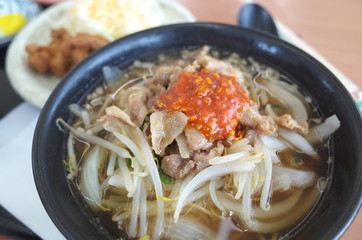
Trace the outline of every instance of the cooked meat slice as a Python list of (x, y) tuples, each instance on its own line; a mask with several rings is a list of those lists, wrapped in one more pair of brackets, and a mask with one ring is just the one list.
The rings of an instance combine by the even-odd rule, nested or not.
[(247, 138), (248, 139), (250, 144), (253, 145), (257, 142), (257, 138), (258, 134), (255, 130), (247, 130), (245, 134), (245, 138)]
[(224, 145), (220, 142), (218, 141), (212, 148), (207, 151), (200, 151), (193, 154), (192, 159), (195, 163), (195, 171), (198, 172), (209, 166), (210, 166), (209, 161), (209, 160), (218, 156), (221, 156), (224, 150)]
[(196, 61), (192, 61), (194, 62), (190, 65), (186, 66), (184, 70), (190, 72), (194, 71), (198, 71), (200, 68), (200, 66), (198, 62)]
[(169, 89), (169, 88), (173, 86), (177, 79), (179, 74), (183, 71), (180, 67), (176, 66), (159, 66), (156, 70), (156, 71), (154, 75), (150, 81), (149, 84), (151, 88), (158, 85)]
[(107, 113), (99, 119), (104, 122), (104, 126), (106, 127), (112, 125), (113, 122), (115, 121), (119, 121), (125, 124), (135, 127), (134, 123), (131, 120), (127, 113), (126, 113), (117, 107), (115, 106), (113, 106), (106, 108), (105, 112)]
[(162, 156), (166, 147), (173, 142), (176, 137), (182, 133), (188, 121), (188, 117), (184, 113), (180, 112), (175, 112), (157, 111), (152, 113), (150, 117), (150, 125), (152, 142), (152, 146), (155, 153)]
[(252, 107), (248, 107), (250, 108), (244, 108), (241, 118), (239, 122), (242, 126), (250, 128), (260, 133), (267, 135), (272, 135), (276, 133), (277, 127), (272, 117), (260, 115), (260, 113)]
[(200, 132), (194, 128), (186, 128), (185, 131), (186, 141), (190, 150), (194, 151), (205, 150), (211, 147), (212, 145), (212, 143), (208, 141), (208, 139)]
[(148, 98), (150, 95), (150, 90), (145, 87), (134, 87), (129, 89), (131, 92), (128, 97), (128, 108), (131, 119), (137, 126), (141, 126), (145, 118), (149, 111), (147, 105), (146, 105)]
[(151, 109), (154, 105), (157, 100), (161, 95), (163, 93), (166, 91), (166, 88), (160, 85), (156, 85), (152, 86), (149, 85), (151, 93), (150, 97), (148, 98), (147, 105), (148, 109)]
[(191, 160), (187, 158), (183, 158), (178, 154), (174, 154), (167, 156), (163, 157), (161, 165), (161, 167), (164, 173), (176, 179), (183, 178), (194, 168), (194, 162)]
[(148, 143), (151, 144), (151, 137), (150, 124), (151, 123), (148, 122), (144, 123), (142, 133), (143, 131), (143, 134)]
[(308, 128), (308, 123), (306, 122), (299, 123), (289, 114), (285, 114), (280, 117), (276, 115), (269, 105), (267, 105), (265, 109), (266, 114), (272, 117), (278, 126), (286, 128), (291, 130), (296, 131), (300, 133), (304, 133), (307, 132)]
[(308, 129), (308, 124), (307, 122), (299, 123), (288, 114), (285, 114), (280, 117), (274, 120), (277, 124), (278, 126), (287, 128), (288, 129), (296, 131), (301, 133), (305, 133)]
[(156, 71), (153, 77), (150, 82), (150, 84), (160, 85), (164, 87), (167, 87), (170, 81), (170, 76), (172, 72), (172, 67), (168, 66), (159, 66), (156, 70)]
[(190, 151), (187, 144), (185, 135), (186, 134), (182, 133), (174, 140), (176, 140), (180, 155), (184, 158), (189, 158), (190, 156)]
[(221, 60), (206, 55), (202, 55), (197, 58), (197, 62), (203, 67), (208, 69), (212, 72), (236, 77), (237, 79), (242, 78), (242, 74), (241, 71), (235, 68), (230, 64)]

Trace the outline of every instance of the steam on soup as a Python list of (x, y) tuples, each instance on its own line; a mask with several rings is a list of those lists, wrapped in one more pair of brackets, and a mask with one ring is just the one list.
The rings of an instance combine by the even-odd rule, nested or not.
[(222, 54), (205, 47), (192, 51), (182, 51), (175, 57), (162, 55), (152, 62), (136, 62), (126, 70), (109, 67), (104, 67), (105, 84), (87, 96), (87, 103), (81, 106), (74, 104), (69, 107), (77, 118), (71, 125), (61, 119), (57, 122), (69, 130), (67, 164), (70, 179), (77, 185), (85, 200), (92, 210), (114, 234), (124, 238), (157, 239), (277, 239), (301, 221), (310, 211), (327, 185), (330, 160), (327, 139), (340, 125), (335, 114), (322, 122), (310, 102), (310, 98), (303, 96), (296, 85), (283, 80), (278, 72), (251, 59), (243, 59), (236, 54)]

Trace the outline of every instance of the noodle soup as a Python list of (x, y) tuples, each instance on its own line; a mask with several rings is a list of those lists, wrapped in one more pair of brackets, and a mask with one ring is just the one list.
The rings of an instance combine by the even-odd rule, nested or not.
[(279, 239), (306, 217), (328, 185), (331, 160), (328, 149), (328, 138), (339, 126), (338, 118), (334, 115), (327, 118), (320, 116), (311, 104), (311, 99), (300, 92), (297, 86), (289, 82), (276, 71), (249, 58), (244, 59), (234, 53), (221, 53), (206, 46), (200, 49), (182, 51), (176, 55), (162, 55), (151, 61), (137, 61), (126, 70), (105, 66), (103, 70), (106, 83), (87, 96), (87, 103), (81, 106), (74, 104), (69, 107), (76, 117), (73, 123), (69, 124), (58, 118), (58, 124), (69, 130), (67, 170), (70, 181), (75, 183), (90, 208), (116, 237), (131, 239)]

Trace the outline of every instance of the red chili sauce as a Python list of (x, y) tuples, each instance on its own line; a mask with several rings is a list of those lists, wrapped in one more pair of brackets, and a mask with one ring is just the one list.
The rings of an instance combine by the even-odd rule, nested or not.
[(250, 103), (249, 97), (237, 81), (235, 77), (214, 73), (207, 69), (203, 69), (199, 72), (184, 72), (180, 74), (177, 81), (173, 87), (161, 95), (155, 104), (157, 108), (169, 111), (181, 111), (189, 117), (187, 126), (196, 128), (208, 138), (212, 140), (223, 140), (230, 136), (234, 137), (237, 124), (241, 117), (241, 113), (244, 107), (248, 107)]

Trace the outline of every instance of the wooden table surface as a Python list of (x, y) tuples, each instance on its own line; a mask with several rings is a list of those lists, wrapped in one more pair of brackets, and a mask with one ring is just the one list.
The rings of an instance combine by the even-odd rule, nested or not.
[[(362, 90), (362, 79), (361, 75), (362, 67), (362, 0), (254, 0), (258, 3), (268, 9), (272, 16), (280, 20), (306, 42), (310, 45), (350, 79)], [(196, 17), (198, 21), (206, 21), (236, 24), (239, 10), (246, 1), (238, 0), (177, 0), (188, 8)], [(341, 239), (344, 240), (357, 240), (362, 239), (362, 210), (347, 231)]]

